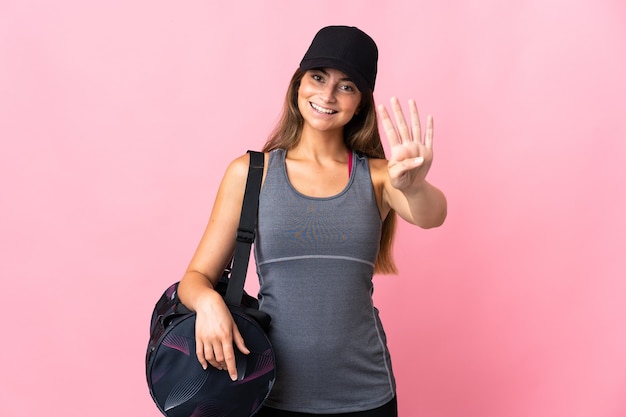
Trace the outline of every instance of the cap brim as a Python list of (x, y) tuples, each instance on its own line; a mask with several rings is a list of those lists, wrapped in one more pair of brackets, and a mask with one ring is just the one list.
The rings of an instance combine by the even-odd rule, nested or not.
[(334, 58), (328, 58), (319, 57), (311, 59), (303, 59), (299, 66), (302, 71), (319, 68), (331, 68), (339, 70), (345, 73), (356, 85), (360, 92), (364, 92), (372, 89), (371, 87), (362, 75), (354, 68), (348, 65), (343, 61), (338, 60)]

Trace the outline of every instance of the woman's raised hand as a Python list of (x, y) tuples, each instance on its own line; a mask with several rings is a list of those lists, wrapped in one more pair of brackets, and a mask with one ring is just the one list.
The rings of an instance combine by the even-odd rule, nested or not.
[(391, 97), (391, 107), (395, 120), (395, 126), (386, 108), (383, 104), (378, 106), (378, 111), (385, 132), (390, 145), (391, 154), (388, 165), (390, 181), (393, 187), (404, 192), (410, 192), (419, 188), (424, 182), (433, 160), (433, 118), (428, 115), (425, 135), (423, 137), (418, 110), (414, 100), (409, 100), (410, 127), (406, 121), (400, 103), (396, 97)]

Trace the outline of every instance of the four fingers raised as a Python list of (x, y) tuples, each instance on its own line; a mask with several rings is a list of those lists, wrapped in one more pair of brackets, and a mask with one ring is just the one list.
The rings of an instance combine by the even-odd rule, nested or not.
[(433, 137), (433, 120), (431, 115), (427, 116), (427, 125), (426, 134), (423, 138), (422, 133), (419, 112), (415, 100), (411, 99), (408, 102), (409, 107), (410, 127), (408, 126), (401, 106), (399, 100), (395, 97), (391, 97), (391, 109), (394, 115), (395, 125), (387, 110), (386, 106), (382, 104), (378, 106), (378, 112), (381, 119), (382, 125), (391, 146), (413, 141), (421, 143), (428, 147), (432, 147)]

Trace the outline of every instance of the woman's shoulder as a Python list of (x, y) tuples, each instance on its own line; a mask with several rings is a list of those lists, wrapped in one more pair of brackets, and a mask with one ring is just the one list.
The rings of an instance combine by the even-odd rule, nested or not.
[[(241, 171), (247, 172), (250, 162), (250, 154), (251, 153), (247, 152), (234, 158), (229, 164), (227, 169), (237, 171), (237, 172)], [(262, 154), (263, 152), (266, 162), (270, 155), (271, 154), (281, 150), (280, 149), (267, 152), (257, 151)]]
[[(224, 177), (229, 179), (241, 181), (245, 182), (247, 178), (250, 164), (250, 153), (245, 153), (233, 159), (229, 164), (226, 170)], [(267, 168), (270, 152), (263, 152), (264, 156), (264, 164)]]
[(383, 158), (367, 158), (369, 164), (370, 172), (372, 179), (375, 183), (383, 183), (388, 175), (388, 161)]
[(227, 168), (227, 173), (235, 175), (247, 175), (247, 171), (249, 166), (250, 161), (250, 157), (248, 153), (245, 153), (234, 158), (229, 164)]

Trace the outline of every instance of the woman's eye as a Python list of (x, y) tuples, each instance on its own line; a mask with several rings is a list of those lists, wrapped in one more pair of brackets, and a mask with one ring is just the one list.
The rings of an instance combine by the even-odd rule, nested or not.
[(312, 77), (315, 81), (322, 81), (322, 77), (321, 76), (317, 74), (313, 74)]
[(350, 85), (342, 85), (341, 88), (342, 90), (350, 92), (354, 91), (354, 88)]

